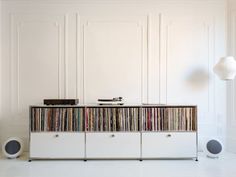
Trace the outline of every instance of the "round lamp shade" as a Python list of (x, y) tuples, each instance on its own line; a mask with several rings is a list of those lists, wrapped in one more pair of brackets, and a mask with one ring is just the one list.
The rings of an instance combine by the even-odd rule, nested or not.
[(217, 74), (220, 79), (225, 80), (230, 80), (234, 79), (234, 78), (236, 74), (236, 62), (234, 58), (235, 57), (229, 56), (227, 57), (225, 57), (221, 58), (219, 62), (215, 65), (213, 71)]

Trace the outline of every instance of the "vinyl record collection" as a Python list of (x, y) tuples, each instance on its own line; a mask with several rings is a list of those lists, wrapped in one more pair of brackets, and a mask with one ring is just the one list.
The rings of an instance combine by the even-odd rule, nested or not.
[(86, 130), (89, 131), (139, 131), (139, 108), (132, 108), (128, 107), (130, 108), (86, 108)]
[(83, 106), (85, 107), (31, 107), (31, 131), (35, 132), (46, 131), (87, 131), (91, 132), (93, 131), (97, 132), (116, 131), (185, 131), (197, 131), (197, 118), (196, 107), (191, 106), (187, 107), (182, 106), (178, 107), (162, 107), (158, 106), (146, 107), (122, 107), (118, 106), (112, 107), (102, 107), (104, 106), (89, 107)]
[(142, 130), (145, 131), (194, 131), (196, 130), (195, 109), (190, 107), (185, 107), (181, 108), (142, 108)]
[(46, 131), (84, 131), (84, 109), (82, 108), (32, 108), (31, 111), (31, 131), (35, 132)]

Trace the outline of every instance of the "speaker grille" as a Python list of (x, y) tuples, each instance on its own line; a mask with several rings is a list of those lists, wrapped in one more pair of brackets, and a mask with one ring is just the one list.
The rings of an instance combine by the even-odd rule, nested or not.
[(21, 146), (19, 142), (15, 140), (11, 140), (13, 141), (10, 141), (6, 144), (5, 149), (6, 152), (11, 155), (16, 154), (21, 148)]
[(216, 140), (210, 140), (207, 144), (207, 149), (210, 153), (215, 154), (219, 154), (222, 150), (222, 145)]

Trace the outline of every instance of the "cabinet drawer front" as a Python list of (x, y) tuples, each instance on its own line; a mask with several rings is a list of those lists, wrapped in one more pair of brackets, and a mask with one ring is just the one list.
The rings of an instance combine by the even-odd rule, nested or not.
[(140, 158), (140, 133), (86, 133), (86, 152), (87, 158)]
[(174, 132), (168, 132), (164, 133), (142, 133), (142, 157), (145, 158), (192, 158), (197, 156), (196, 137), (196, 133), (194, 132), (178, 132), (180, 133)]
[(55, 132), (51, 133), (52, 132), (48, 133), (31, 133), (30, 138), (30, 158), (84, 158), (85, 154), (85, 134), (83, 133), (59, 133)]

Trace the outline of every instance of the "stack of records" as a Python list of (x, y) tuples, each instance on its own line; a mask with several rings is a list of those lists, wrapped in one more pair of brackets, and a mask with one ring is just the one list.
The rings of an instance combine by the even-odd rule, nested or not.
[(96, 102), (100, 105), (123, 105), (124, 104), (123, 99), (122, 97), (114, 97), (116, 98), (106, 99), (98, 99), (98, 102)]

